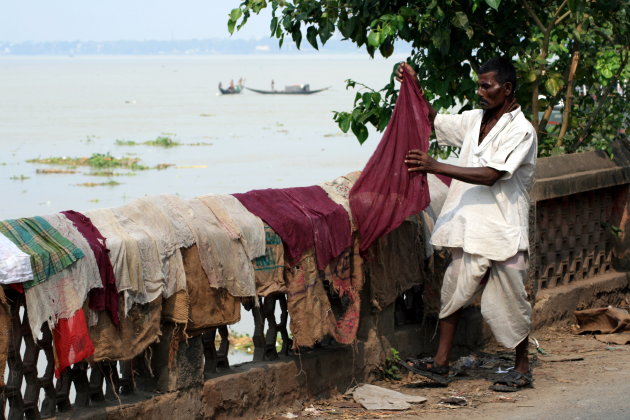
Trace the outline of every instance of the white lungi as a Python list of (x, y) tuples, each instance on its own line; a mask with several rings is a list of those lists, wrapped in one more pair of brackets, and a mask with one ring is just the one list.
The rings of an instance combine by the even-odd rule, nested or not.
[(441, 310), (438, 318), (442, 319), (451, 315), (460, 309), (472, 303), (477, 294), (481, 292), (481, 312), (484, 319), (489, 325), (497, 341), (502, 345), (508, 348), (514, 348), (529, 335), (532, 308), (528, 300), (523, 281), (527, 278), (528, 261), (526, 252), (520, 252), (505, 261), (494, 261), (479, 255), (463, 252), (462, 248), (451, 248), (453, 260), (445, 272), (441, 293)]

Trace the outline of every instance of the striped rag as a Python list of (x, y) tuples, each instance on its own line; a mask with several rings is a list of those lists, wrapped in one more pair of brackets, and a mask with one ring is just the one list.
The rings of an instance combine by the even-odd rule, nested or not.
[(30, 256), (33, 273), (33, 280), (22, 283), (26, 289), (46, 280), (52, 275), (57, 273), (69, 266), (79, 259), (84, 257), (84, 253), (74, 244), (63, 236), (42, 217), (37, 216), (30, 218), (11, 219), (0, 221), (0, 232), (13, 242), (22, 251)]

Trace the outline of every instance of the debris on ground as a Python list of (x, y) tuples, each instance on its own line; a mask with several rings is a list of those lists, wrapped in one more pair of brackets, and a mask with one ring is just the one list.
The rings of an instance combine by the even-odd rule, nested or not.
[(405, 394), (386, 388), (369, 384), (364, 384), (355, 388), (352, 394), (356, 402), (361, 404), (366, 410), (407, 410), (412, 406), (408, 403), (423, 403), (428, 400), (424, 397)]
[(439, 404), (445, 404), (453, 406), (464, 406), (468, 405), (468, 402), (466, 398), (457, 396), (453, 396), (446, 398), (442, 398), (439, 402)]

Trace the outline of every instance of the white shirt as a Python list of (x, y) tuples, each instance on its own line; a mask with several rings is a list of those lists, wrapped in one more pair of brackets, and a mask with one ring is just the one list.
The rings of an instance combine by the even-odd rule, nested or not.
[(447, 247), (460, 247), (467, 253), (480, 255), (495, 261), (504, 261), (522, 250), (529, 250), (528, 230), (529, 192), (533, 184), (537, 150), (537, 133), (518, 107), (515, 111), (504, 114), (479, 145), (478, 140), (483, 110), (473, 110), (454, 115), (437, 114), (434, 125), (439, 144), (461, 147), (459, 165), (465, 167), (490, 167), (506, 173), (492, 186), (475, 185), (453, 179), (443, 207), (437, 220), (431, 239), (433, 245)]

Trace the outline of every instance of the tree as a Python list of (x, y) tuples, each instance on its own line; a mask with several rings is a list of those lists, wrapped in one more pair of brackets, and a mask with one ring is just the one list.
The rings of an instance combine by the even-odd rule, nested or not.
[[(630, 0), (444, 0), (416, 1), (388, 0), (246, 0), (229, 15), (228, 28), (230, 32), (243, 26), (252, 15), (267, 7), (272, 8), (271, 35), (279, 39), (280, 46), (289, 36), (299, 49), (304, 39), (315, 48), (324, 44), (337, 32), (347, 41), (364, 47), (370, 56), (379, 53), (386, 58), (393, 54), (396, 42), (405, 41), (413, 50), (407, 61), (416, 68), (427, 97), (438, 108), (445, 109), (458, 104), (467, 110), (475, 105), (476, 73), (481, 63), (493, 56), (504, 55), (514, 59), (519, 76), (517, 99), (539, 133), (540, 154), (545, 155), (594, 148), (608, 148), (613, 139), (622, 135), (628, 121), (628, 86), (623, 90), (615, 89), (620, 82), (625, 84), (630, 75), (628, 64), (630, 39)], [(388, 84), (378, 91), (353, 80), (347, 80), (347, 88), (358, 88), (352, 112), (334, 112), (334, 118), (343, 132), (351, 130), (362, 144), (368, 137), (367, 123), (382, 131), (388, 123), (397, 95), (392, 74)], [(552, 112), (561, 105), (562, 123), (556, 126), (548, 125)], [(575, 95), (576, 87), (580, 87), (583, 95)]]

